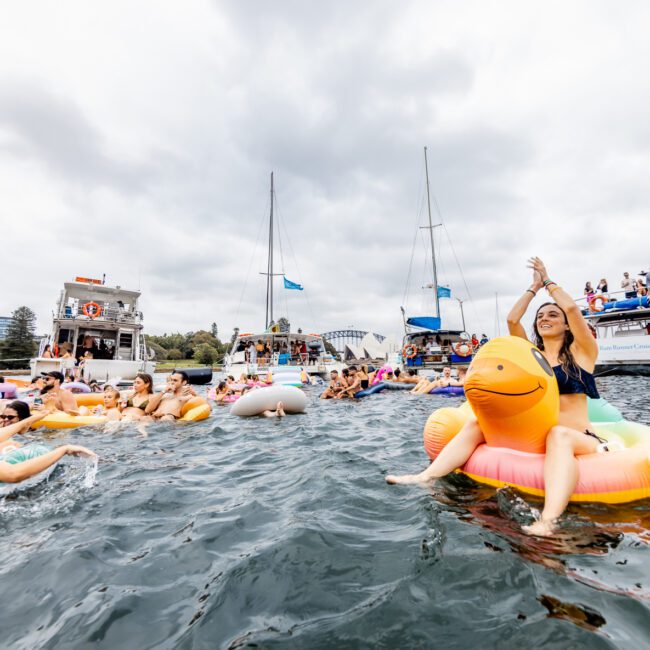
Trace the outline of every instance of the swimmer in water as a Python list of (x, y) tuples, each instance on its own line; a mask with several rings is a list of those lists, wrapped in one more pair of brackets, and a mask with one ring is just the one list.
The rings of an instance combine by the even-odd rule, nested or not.
[(71, 445), (67, 444), (59, 447), (53, 450), (33, 458), (19, 462), (10, 462), (11, 458), (11, 452), (4, 455), (0, 455), (0, 482), (9, 483), (17, 483), (38, 474), (57, 462), (65, 455), (78, 455), (93, 458), (98, 457), (95, 453), (89, 449), (78, 445)]
[(154, 395), (153, 386), (153, 378), (148, 373), (138, 373), (135, 378), (133, 384), (133, 391), (121, 402), (121, 410), (123, 418), (127, 420), (140, 420), (146, 417), (145, 412), (148, 405), (149, 401)]
[[(546, 302), (537, 309), (533, 325), (533, 342), (540, 350), (552, 368), (558, 383), (560, 395), (559, 423), (547, 433), (544, 470), (545, 504), (539, 520), (524, 528), (525, 532), (539, 536), (552, 535), (578, 481), (578, 467), (576, 456), (595, 453), (601, 441), (590, 429), (586, 397), (599, 398), (593, 375), (599, 349), (580, 310), (571, 296), (550, 279), (544, 264), (540, 258), (532, 257), (527, 266), (533, 270), (533, 281), (513, 307), (508, 316), (509, 334), (529, 340), (520, 321), (539, 289), (545, 288), (555, 302)], [(385, 480), (391, 484), (424, 483), (445, 476), (465, 464), (478, 445), (483, 444), (485, 439), (475, 418), (471, 418), (425, 470), (419, 474), (398, 476), (388, 475)]]
[(28, 403), (18, 400), (14, 400), (6, 405), (3, 412), (0, 416), (0, 455), (11, 448), (17, 448), (22, 445), (14, 440), (12, 436), (23, 434), (29, 431), (32, 426), (54, 411), (50, 408), (43, 408), (31, 415)]
[(282, 417), (286, 415), (283, 406), (283, 402), (279, 401), (276, 406), (276, 410), (264, 410), (262, 413), (263, 416), (268, 418), (277, 417)]
[(145, 410), (146, 414), (151, 415), (154, 419), (162, 421), (174, 421), (181, 417), (181, 413), (182, 407), (197, 394), (189, 384), (189, 376), (183, 371), (177, 371), (170, 375), (166, 388), (163, 392), (152, 396)]

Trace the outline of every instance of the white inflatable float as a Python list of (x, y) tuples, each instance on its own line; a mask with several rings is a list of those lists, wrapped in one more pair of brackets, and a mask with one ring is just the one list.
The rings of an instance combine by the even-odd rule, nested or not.
[(282, 401), (286, 413), (299, 413), (305, 410), (308, 402), (308, 398), (302, 390), (293, 386), (274, 386), (255, 389), (248, 391), (232, 405), (231, 410), (232, 414), (240, 416), (252, 416), (261, 414), (264, 410), (275, 410), (278, 402)]

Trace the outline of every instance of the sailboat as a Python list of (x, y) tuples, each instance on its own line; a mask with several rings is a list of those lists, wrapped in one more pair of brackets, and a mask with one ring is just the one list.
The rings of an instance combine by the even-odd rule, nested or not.
[(298, 385), (308, 382), (312, 376), (328, 377), (331, 370), (341, 371), (345, 366), (334, 356), (328, 353), (325, 347), (323, 337), (317, 333), (303, 333), (301, 329), (292, 333), (289, 321), (285, 318), (274, 319), (274, 280), (280, 275), (283, 279), (283, 287), (288, 290), (295, 289), (303, 290), (300, 285), (289, 280), (281, 273), (275, 273), (274, 238), (274, 206), (275, 202), (274, 175), (271, 171), (271, 177), (267, 269), (260, 274), (266, 276), (265, 326), (263, 331), (237, 331), (230, 349), (224, 359), (224, 373), (238, 379), (242, 374), (259, 375), (261, 380), (271, 376), (273, 383)]
[(428, 225), (421, 228), (428, 230), (431, 252), (432, 282), (425, 287), (433, 290), (435, 310), (435, 315), (415, 316), (407, 317), (405, 310), (401, 308), (404, 321), (405, 332), (399, 365), (403, 368), (417, 370), (418, 374), (426, 375), (433, 371), (440, 371), (443, 366), (468, 366), (472, 359), (474, 351), (469, 334), (463, 330), (443, 329), (440, 308), (440, 297), (450, 297), (450, 288), (439, 286), (438, 282), (437, 265), (434, 240), (434, 229), (443, 224), (433, 224), (431, 212), (431, 199), (428, 168), (427, 147), (424, 148), (428, 217)]

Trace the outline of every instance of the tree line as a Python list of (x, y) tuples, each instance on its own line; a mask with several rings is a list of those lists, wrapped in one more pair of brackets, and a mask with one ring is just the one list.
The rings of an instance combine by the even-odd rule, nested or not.
[(146, 346), (154, 350), (158, 361), (192, 359), (201, 364), (211, 365), (221, 360), (229, 347), (229, 343), (223, 343), (218, 337), (217, 325), (213, 322), (210, 331), (202, 330), (194, 332), (166, 334), (159, 336), (145, 335)]

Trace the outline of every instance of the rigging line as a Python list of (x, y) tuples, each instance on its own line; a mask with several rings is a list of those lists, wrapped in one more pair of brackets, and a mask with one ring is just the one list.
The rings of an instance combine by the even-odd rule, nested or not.
[[(284, 219), (281, 219), (281, 227), (284, 231), (288, 245), (289, 252), (293, 259), (296, 268), (298, 280), (303, 284), (303, 277), (292, 244)], [(304, 290), (304, 296), (307, 303), (308, 311), (314, 325), (316, 324), (315, 312), (313, 310), (308, 292)], [(276, 202), (279, 212), (279, 204)]]
[[(285, 267), (282, 243), (282, 230), (284, 227), (284, 219), (279, 207), (277, 199), (277, 195), (274, 188), (274, 198), (276, 206), (277, 220), (278, 225), (277, 234), (280, 251), (282, 276), (283, 276), (283, 283), (284, 283)], [(286, 318), (290, 321), (289, 311), (288, 296), (287, 292), (284, 288), (284, 284), (283, 285), (283, 293), (284, 297)]]
[(250, 273), (254, 259), (255, 259), (260, 237), (265, 219), (268, 212), (268, 207), (267, 212), (263, 214), (259, 222), (258, 230), (254, 246), (253, 247), (252, 252), (241, 293), (235, 316), (235, 322), (238, 321), (241, 307), (243, 300), (244, 294), (246, 290)]
[(408, 269), (403, 300), (403, 306), (406, 309), (412, 270), (415, 249), (417, 242), (417, 238), (424, 208), (424, 202), (425, 198), (424, 191), (424, 163), (421, 163), (421, 167), (423, 172), (420, 176), (420, 183), (418, 193), (419, 198), (416, 202), (416, 214), (413, 243), (411, 250), (411, 256)]

